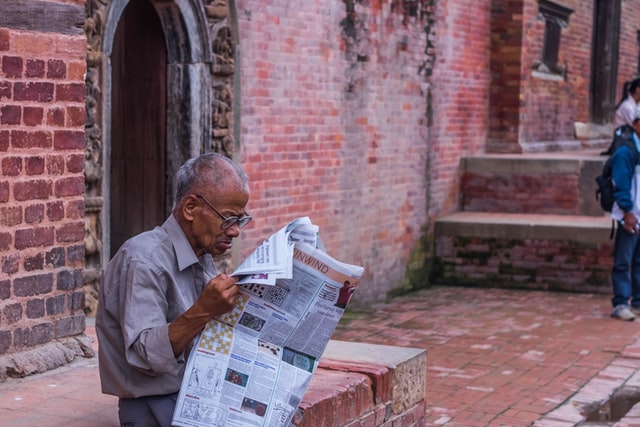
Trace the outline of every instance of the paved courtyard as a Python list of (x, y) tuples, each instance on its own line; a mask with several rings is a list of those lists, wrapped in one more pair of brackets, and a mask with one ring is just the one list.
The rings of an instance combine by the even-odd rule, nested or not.
[[(615, 388), (634, 386), (640, 388), (640, 322), (623, 322), (609, 318), (610, 295), (572, 294), (551, 292), (445, 287), (435, 287), (373, 306), (365, 312), (348, 312), (334, 335), (335, 339), (427, 349), (427, 418), (429, 426), (471, 427), (476, 426), (514, 426), (559, 427), (578, 425), (590, 403), (606, 400)], [(0, 385), (0, 424), (15, 427), (117, 427), (116, 398), (100, 394), (96, 358), (80, 360), (50, 372), (22, 379), (12, 379)], [(640, 418), (629, 415), (615, 426), (640, 426)], [(95, 337), (92, 319), (88, 319), (87, 335)]]

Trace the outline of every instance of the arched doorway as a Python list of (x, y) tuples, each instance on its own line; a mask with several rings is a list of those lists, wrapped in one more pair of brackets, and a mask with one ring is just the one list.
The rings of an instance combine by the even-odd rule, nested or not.
[[(236, 65), (237, 22), (234, 1), (229, 0), (226, 14), (217, 4), (216, 0), (87, 0), (85, 29), (87, 37), (87, 147), (85, 155), (85, 278), (86, 313), (94, 313), (96, 304), (95, 296), (103, 268), (124, 239), (137, 230), (126, 223), (133, 214), (127, 213), (133, 205), (142, 210), (142, 228), (149, 228), (163, 220), (172, 208), (174, 189), (173, 176), (180, 165), (188, 158), (206, 151), (217, 151), (232, 156), (239, 133), (239, 120), (234, 120), (234, 95), (239, 83)], [(126, 70), (132, 67), (139, 76), (149, 71), (158, 85), (164, 78), (164, 107), (153, 104), (153, 136), (145, 135), (135, 140), (121, 117), (131, 120), (126, 110), (131, 109), (145, 121), (147, 116), (126, 103), (134, 101), (143, 107), (151, 103), (137, 92), (134, 97), (123, 83), (118, 81), (122, 66)], [(127, 177), (115, 177), (122, 172), (122, 149), (132, 158), (136, 149), (143, 155), (154, 156), (152, 173), (137, 177), (144, 185), (134, 191)], [(159, 50), (161, 43), (165, 43), (165, 58), (126, 58), (127, 50)], [(162, 193), (155, 195), (145, 188), (147, 184)], [(154, 97), (162, 100), (161, 92), (155, 91)], [(142, 14), (143, 20), (136, 22), (134, 17)], [(158, 75), (163, 63), (165, 76)], [(143, 126), (135, 132), (147, 131)]]
[(125, 240), (132, 236), (162, 223), (166, 216), (166, 81), (167, 57), (165, 36), (157, 13), (148, 0), (133, 0), (125, 7), (115, 34), (111, 58), (112, 70), (111, 104), (112, 108), (111, 120), (110, 217), (110, 257), (112, 257)]

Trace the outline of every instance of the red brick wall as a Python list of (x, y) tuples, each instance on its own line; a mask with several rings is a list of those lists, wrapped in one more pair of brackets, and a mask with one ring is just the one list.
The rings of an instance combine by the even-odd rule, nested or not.
[(82, 271), (84, 259), (84, 209), (85, 87), (84, 82), (86, 42), (83, 35), (63, 35), (52, 32), (38, 32), (0, 28), (0, 354), (23, 350), (84, 332), (84, 300)]
[(620, 35), (619, 76), (617, 90), (618, 90), (616, 101), (620, 101), (624, 81), (628, 80), (638, 75), (638, 64), (640, 57), (640, 53), (637, 40), (640, 29), (640, 3), (633, 1), (622, 1)]
[(490, 29), (489, 25), (490, 9), (489, 2), (479, 2), (471, 0), (439, 0), (437, 4), (437, 20), (435, 32), (436, 60), (432, 81), (432, 114), (426, 147), (429, 190), (427, 210), (430, 218), (457, 210), (460, 181), (459, 161), (462, 156), (473, 155), (484, 151), (488, 133)]
[(257, 221), (243, 236), (244, 252), (252, 249), (263, 238), (296, 217), (307, 215), (320, 227), (321, 235), (329, 253), (343, 261), (365, 266), (366, 273), (355, 299), (360, 303), (379, 299), (402, 279), (410, 252), (421, 234), (426, 204), (427, 124), (425, 119), (427, 92), (425, 72), (419, 70), (428, 60), (425, 29), (430, 11), (425, 9), (423, 14), (402, 9), (402, 2), (314, 1), (294, 8), (288, 0), (257, 1), (243, 0), (237, 2), (242, 60), (241, 66), (242, 128), (240, 160), (250, 175), (252, 198), (247, 209)]

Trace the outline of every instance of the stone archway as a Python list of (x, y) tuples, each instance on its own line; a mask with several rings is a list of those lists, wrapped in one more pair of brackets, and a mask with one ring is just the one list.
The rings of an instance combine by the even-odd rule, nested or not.
[[(183, 160), (203, 152), (216, 151), (233, 156), (235, 136), (238, 132), (238, 122), (234, 127), (233, 100), (236, 65), (235, 14), (230, 13), (235, 5), (219, 0), (149, 0), (158, 14), (167, 44), (166, 179), (165, 209), (168, 213), (173, 203), (173, 175)], [(109, 261), (110, 244), (108, 228), (110, 220), (109, 191), (112, 137), (110, 128), (112, 109), (112, 55), (116, 31), (124, 10), (131, 0), (87, 0), (85, 28), (87, 36), (87, 108), (85, 168), (85, 266), (86, 312), (91, 315), (95, 310), (95, 297), (104, 265)]]

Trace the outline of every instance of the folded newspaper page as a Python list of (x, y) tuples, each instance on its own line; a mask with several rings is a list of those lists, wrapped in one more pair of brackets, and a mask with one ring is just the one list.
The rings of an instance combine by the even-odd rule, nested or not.
[[(334, 259), (326, 253), (318, 236), (318, 228), (305, 216), (291, 222), (260, 245), (248, 259), (233, 273), (246, 279), (241, 287), (241, 295), (234, 310), (208, 323), (189, 357), (172, 422), (174, 426), (192, 427), (289, 426), (329, 340), (337, 325), (364, 271), (362, 267), (343, 263)], [(276, 277), (271, 284), (271, 277), (265, 283), (263, 275)], [(259, 266), (264, 266), (267, 272), (262, 274)]]

